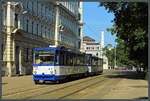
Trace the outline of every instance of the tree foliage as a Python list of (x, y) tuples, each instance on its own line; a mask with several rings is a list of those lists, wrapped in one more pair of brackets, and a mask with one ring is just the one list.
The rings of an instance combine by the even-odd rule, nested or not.
[[(122, 41), (119, 45), (123, 44), (123, 50), (128, 54), (128, 58), (133, 61), (147, 69), (148, 65), (148, 3), (144, 3), (122, 2), (103, 2), (99, 5), (102, 6), (104, 6), (108, 11), (109, 12), (113, 12), (115, 16), (115, 17), (113, 20), (114, 23), (113, 28), (109, 28), (106, 30), (111, 31), (112, 34), (116, 34), (117, 37)], [(121, 47), (120, 45), (119, 47)]]
[[(109, 45), (107, 45), (103, 48), (104, 54), (105, 55), (108, 57), (108, 62), (109, 66), (110, 66), (114, 67), (115, 63), (115, 57), (116, 55), (116, 65), (120, 67), (124, 66), (128, 67), (126, 66), (132, 66), (130, 65), (135, 66), (136, 66), (135, 62), (129, 58), (129, 54), (128, 54), (127, 50), (123, 50), (125, 49), (125, 46), (123, 40), (122, 40), (118, 38), (116, 40), (117, 44), (118, 42), (117, 46), (116, 46), (112, 48), (112, 45), (107, 44)], [(115, 50), (116, 50), (116, 54), (115, 55)]]

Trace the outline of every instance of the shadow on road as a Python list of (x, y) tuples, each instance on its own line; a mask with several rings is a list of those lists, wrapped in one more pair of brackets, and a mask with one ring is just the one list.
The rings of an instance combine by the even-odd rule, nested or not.
[(134, 98), (137, 99), (148, 99), (148, 97), (137, 97), (139, 98)]
[(58, 83), (59, 82), (51, 81), (46, 81), (43, 83), (44, 82), (40, 83), (38, 84), (45, 85), (56, 85), (57, 83), (57, 85), (66, 83), (71, 82), (78, 80), (84, 79), (88, 77), (80, 77), (78, 78), (73, 78), (62, 80)]
[(116, 75), (107, 75), (106, 78), (119, 78), (132, 79), (144, 79), (145, 77), (144, 73), (138, 73), (135, 71), (116, 71)]
[(96, 75), (97, 74), (94, 75), (81, 77), (77, 77), (73, 78), (74, 77), (68, 78), (64, 80), (59, 81), (59, 83), (54, 81), (47, 81), (39, 83), (41, 85), (55, 85), (58, 84), (56, 85), (63, 84), (70, 82), (73, 82), (74, 81), (83, 79), (92, 77), (95, 76), (93, 77), (98, 76), (103, 74), (98, 74)]

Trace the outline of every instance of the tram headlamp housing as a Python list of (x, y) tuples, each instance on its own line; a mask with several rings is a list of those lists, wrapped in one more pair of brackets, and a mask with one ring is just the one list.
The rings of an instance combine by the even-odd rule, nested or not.
[(35, 72), (34, 70), (34, 74), (37, 74), (36, 70)]

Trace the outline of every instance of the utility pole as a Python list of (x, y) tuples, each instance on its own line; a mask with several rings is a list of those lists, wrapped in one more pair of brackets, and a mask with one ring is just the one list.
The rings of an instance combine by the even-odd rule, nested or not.
[(118, 68), (116, 66), (116, 45), (115, 47), (115, 64), (114, 68)]
[(103, 58), (103, 54), (104, 42), (104, 30), (101, 30), (101, 58)]

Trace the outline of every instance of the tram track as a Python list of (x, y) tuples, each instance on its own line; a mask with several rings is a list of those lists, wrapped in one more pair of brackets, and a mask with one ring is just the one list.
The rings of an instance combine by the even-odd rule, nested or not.
[[(49, 91), (45, 92), (35, 95), (27, 97), (24, 98), (29, 99), (36, 97), (37, 96), (38, 96), (53, 92), (54, 92), (67, 88), (77, 85), (83, 83), (87, 83), (85, 82), (90, 81), (97, 78), (102, 78), (107, 75), (107, 73), (99, 76), (89, 78), (83, 79), (84, 80), (76, 83), (70, 84), (72, 85), (67, 85), (67, 86), (54, 89), (53, 89)], [(58, 85), (51, 85), (53, 86), (48, 86), (44, 87), (46, 86), (38, 88), (28, 89), (23, 91), (13, 92), (1, 95), (3, 96), (1, 97), (5, 97), (3, 98), (7, 97), (5, 98), (9, 97), (22, 94), (27, 93), (37, 92), (38, 91), (50, 88), (55, 86), (55, 87)], [(63, 86), (65, 84), (60, 85), (62, 84), (59, 85)]]
[(93, 86), (102, 82), (108, 79), (103, 79), (101, 80), (86, 86), (73, 92), (63, 96), (62, 96), (57, 99), (63, 99), (67, 97), (71, 96), (75, 94), (88, 88), (89, 87)]
[[(87, 80), (89, 81), (83, 82), (82, 83), (81, 85), (81, 82), (77, 84), (79, 85), (74, 84), (74, 85), (67, 86), (62, 88), (57, 88), (59, 89), (52, 90), (42, 93), (41, 93), (37, 95), (31, 96), (24, 99), (32, 99), (36, 98), (34, 99), (41, 98), (41, 96), (43, 96), (48, 95), (49, 97), (47, 98), (51, 98), (51, 94), (53, 97), (54, 93), (58, 93), (57, 94), (56, 96), (60, 94), (61, 94), (62, 91), (67, 92), (65, 91), (71, 90), (71, 93), (69, 93), (59, 97), (56, 97), (56, 99), (63, 99), (67, 97), (71, 96), (75, 94), (88, 88), (89, 87), (90, 87), (103, 82), (104, 81), (108, 79), (106, 79), (103, 77), (104, 78), (100, 78), (102, 79), (98, 81), (88, 85), (78, 89), (79, 90), (75, 90), (74, 92), (74, 89), (72, 93), (72, 90), (69, 88), (73, 86), (75, 89), (77, 85), (77, 88), (82, 85), (82, 87), (84, 82), (85, 84), (86, 83), (87, 84), (91, 82), (91, 81)], [(97, 78), (91, 80), (93, 81), (94, 80), (95, 82), (96, 79)]]
[[(79, 82), (73, 84), (63, 87), (51, 90), (47, 91), (43, 93), (38, 94), (33, 96), (27, 97), (24, 99), (30, 99), (43, 95), (48, 94), (62, 90), (72, 87), (73, 87), (80, 84), (87, 83), (85, 82), (90, 81), (94, 79), (99, 78), (99, 76), (94, 78), (93, 78)], [(105, 76), (101, 76), (101, 78), (103, 77)]]
[[(22, 91), (18, 91), (4, 94), (2, 94), (2, 97), (11, 96), (24, 93), (37, 91), (40, 90), (44, 89), (49, 88), (49, 86), (45, 86), (43, 87), (37, 88), (29, 89)], [(78, 82), (64, 87), (58, 89), (62, 89), (69, 87), (82, 83), (87, 82), (87, 80), (91, 80), (99, 77), (99, 76), (94, 77), (93, 79), (93, 77), (89, 79), (89, 78), (83, 80), (85, 81)], [(51, 85), (51, 88), (53, 86), (57, 86), (57, 84), (55, 85)], [(104, 77), (106, 75), (104, 75), (100, 76), (100, 77)], [(57, 90), (57, 89), (53, 89), (56, 90)]]

